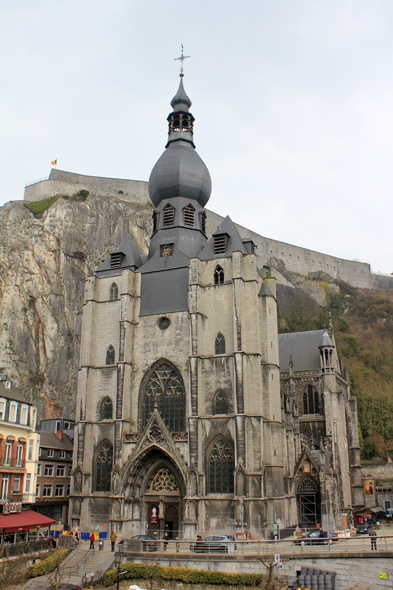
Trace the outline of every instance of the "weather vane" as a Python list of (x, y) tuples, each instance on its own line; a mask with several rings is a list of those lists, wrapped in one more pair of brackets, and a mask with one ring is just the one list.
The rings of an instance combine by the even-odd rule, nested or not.
[(180, 77), (184, 77), (184, 71), (183, 64), (184, 60), (190, 57), (191, 56), (185, 56), (183, 50), (183, 44), (181, 44), (181, 55), (179, 58), (175, 58), (175, 61), (179, 60), (181, 61), (180, 76)]

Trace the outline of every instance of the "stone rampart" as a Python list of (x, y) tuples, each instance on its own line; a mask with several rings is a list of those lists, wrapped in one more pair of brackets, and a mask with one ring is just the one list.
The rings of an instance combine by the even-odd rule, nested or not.
[[(346, 260), (301, 247), (264, 237), (242, 226), (235, 224), (242, 238), (251, 238), (257, 246), (256, 252), (260, 267), (266, 266), (275, 268), (282, 267), (286, 271), (303, 276), (312, 276), (322, 272), (328, 275), (333, 279), (340, 279), (355, 287), (370, 289), (393, 289), (393, 276), (379, 273), (372, 273), (368, 263)], [(87, 189), (91, 193), (103, 196), (110, 196), (130, 202), (145, 203), (150, 203), (148, 192), (148, 183), (144, 181), (88, 176), (55, 169), (52, 169), (48, 179), (26, 186), (24, 200), (30, 202), (40, 200), (58, 194), (66, 194), (71, 195), (82, 189)], [(207, 230), (209, 237), (224, 218), (211, 211), (207, 211)]]
[(148, 193), (148, 183), (144, 181), (139, 181), (123, 179), (117, 179), (82, 175), (56, 169), (52, 169), (48, 179), (29, 185), (25, 187), (24, 200), (28, 202), (32, 202), (44, 199), (54, 195), (64, 194), (71, 195), (82, 189), (90, 190), (89, 192), (104, 196), (111, 196), (132, 202), (148, 203), (150, 201)]

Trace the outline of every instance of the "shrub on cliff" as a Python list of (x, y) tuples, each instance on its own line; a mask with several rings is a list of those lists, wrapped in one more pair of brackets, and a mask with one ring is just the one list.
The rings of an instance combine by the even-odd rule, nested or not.
[(44, 212), (47, 209), (55, 202), (60, 198), (60, 195), (55, 195), (48, 198), (42, 200), (29, 203), (24, 203), (24, 206), (30, 210), (33, 214), (36, 219), (41, 219)]

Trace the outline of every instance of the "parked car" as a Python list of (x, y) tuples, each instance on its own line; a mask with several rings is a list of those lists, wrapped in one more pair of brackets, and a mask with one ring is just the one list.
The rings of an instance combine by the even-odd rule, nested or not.
[(233, 552), (237, 549), (237, 545), (235, 539), (228, 535), (212, 535), (200, 540), (190, 543), (190, 551), (204, 553), (220, 552), (227, 553)]
[(331, 544), (339, 540), (337, 533), (326, 532), (319, 530), (307, 534), (303, 534), (299, 537), (294, 540), (294, 544), (303, 546), (304, 545), (310, 545)]
[(147, 552), (157, 551), (159, 548), (159, 542), (153, 537), (149, 535), (137, 535), (126, 540), (125, 544), (128, 550), (133, 551), (149, 551)]
[(368, 535), (370, 529), (372, 525), (365, 523), (367, 524), (358, 525), (356, 528), (356, 534), (361, 535), (363, 534)]

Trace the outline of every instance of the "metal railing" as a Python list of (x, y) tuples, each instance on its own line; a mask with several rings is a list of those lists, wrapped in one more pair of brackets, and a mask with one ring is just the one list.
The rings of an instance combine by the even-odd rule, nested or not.
[(0, 505), (4, 504), (8, 502), (14, 503), (16, 502), (21, 503), (30, 501), (29, 500), (29, 495), (31, 494), (27, 494), (20, 492), (12, 492), (12, 494), (11, 495), (6, 497), (7, 498), (0, 498)]
[(83, 576), (83, 565), (85, 564), (89, 557), (95, 554), (95, 550), (99, 547), (99, 542), (98, 540), (93, 543), (93, 548), (89, 548), (89, 549), (81, 558), (77, 563), (71, 566), (67, 566), (61, 569), (61, 573), (63, 578), (70, 578), (73, 576)]
[(7, 458), (7, 456), (6, 455), (2, 455), (1, 457), (0, 455), (0, 466), (10, 467), (23, 468), (25, 467), (26, 461), (25, 459), (19, 459), (15, 457), (11, 458)]
[(45, 551), (54, 546), (53, 539), (41, 539), (43, 540), (15, 543), (10, 543), (4, 544), (0, 546), (0, 558), (8, 557), (12, 557), (20, 555), (24, 555), (32, 553), (36, 553), (40, 551)]
[[(209, 543), (205, 541), (187, 540), (171, 540), (165, 541), (161, 539), (153, 540), (126, 540), (118, 545), (118, 549), (125, 555), (139, 553), (143, 555), (162, 552), (168, 554), (183, 554), (183, 559), (187, 553), (189, 560), (194, 554), (196, 559), (203, 558), (203, 554), (231, 554), (234, 559), (241, 556), (250, 556), (251, 560), (263, 555), (271, 555), (277, 553), (281, 555), (300, 555), (322, 553), (326, 554), (355, 552), (362, 553), (374, 551), (375, 556), (385, 552), (393, 552), (393, 534), (378, 534), (376, 538), (365, 535), (357, 535), (349, 537), (335, 538), (321, 538), (309, 545), (309, 540), (292, 537), (282, 540), (275, 540), (245, 541), (241, 540), (231, 541), (222, 540)], [(372, 538), (376, 544), (377, 552), (372, 549), (373, 544)]]
[(25, 185), (25, 188), (32, 185), (37, 183), (40, 182), (48, 180), (48, 178), (46, 177), (42, 178), (41, 178), (37, 180), (31, 182)]

